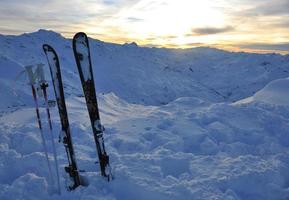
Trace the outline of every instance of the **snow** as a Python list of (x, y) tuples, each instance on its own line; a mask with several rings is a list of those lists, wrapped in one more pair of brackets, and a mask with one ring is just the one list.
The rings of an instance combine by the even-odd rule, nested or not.
[(289, 106), (289, 91), (288, 93), (289, 85), (289, 79), (287, 78), (285, 79), (279, 79), (271, 82), (270, 84), (266, 85), (266, 87), (258, 92), (254, 95), (254, 100), (268, 103), (278, 105), (285, 105)]
[(289, 86), (289, 78), (284, 78), (286, 79), (278, 79), (271, 82), (262, 89), (261, 90), (257, 92), (251, 97), (246, 98), (234, 103), (235, 105), (253, 102), (261, 102), (275, 106), (281, 105), (285, 106), (289, 106), (289, 92), (288, 94)]
[(32, 105), (33, 101), (30, 94), (31, 93), (31, 89), (26, 82), (24, 85), (23, 82), (20, 82), (21, 78), (23, 81), (23, 77), (18, 76), (22, 74), (20, 73), (24, 73), (24, 69), (21, 65), (14, 61), (13, 61), (5, 56), (1, 55), (0, 56), (0, 86), (1, 102), (0, 107), (2, 112), (3, 111), (7, 108), (12, 109), (10, 108), (15, 108), (16, 106), (28, 104), (30, 103)]
[[(284, 200), (289, 198), (289, 107), (288, 103), (289, 75), (289, 57), (276, 54), (264, 54), (232, 53), (210, 48), (199, 48), (184, 50), (145, 48), (134, 45), (117, 45), (90, 39), (94, 74), (102, 123), (105, 127), (104, 140), (115, 180), (107, 182), (100, 175), (93, 135), (71, 47), (71, 41), (54, 32), (42, 30), (38, 32), (16, 36), (0, 36), (0, 84), (1, 94), (0, 111), (0, 199), (54, 199), (102, 199), (106, 200), (125, 199), (156, 199), (161, 200), (180, 199), (223, 199)], [(12, 84), (16, 75), (23, 70), (22, 66), (34, 63), (47, 63), (41, 47), (44, 42), (52, 45), (59, 54), (72, 136), (79, 169), (87, 171), (80, 174), (90, 183), (87, 187), (80, 187), (71, 193), (64, 189), (68, 181), (64, 168), (67, 164), (65, 149), (61, 143), (55, 145), (59, 160), (62, 192), (61, 196), (54, 194), (48, 185), (48, 171), (37, 125), (30, 89), (23, 76), (14, 84), (18, 97), (14, 97)], [(60, 124), (57, 107), (51, 107), (54, 134), (60, 132)], [(44, 104), (40, 101), (45, 137), (49, 138)], [(53, 100), (52, 83), (47, 92)], [(49, 147), (50, 160), (54, 151)], [(50, 74), (46, 64), (45, 73)]]

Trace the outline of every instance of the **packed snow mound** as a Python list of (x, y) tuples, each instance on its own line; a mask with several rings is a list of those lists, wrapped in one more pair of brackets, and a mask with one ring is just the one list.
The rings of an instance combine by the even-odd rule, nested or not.
[(285, 105), (289, 106), (289, 78), (285, 78), (287, 79), (280, 79), (273, 81), (267, 85), (261, 90), (255, 94), (253, 98), (255, 101), (259, 101), (272, 104), (279, 105)]
[(284, 78), (286, 79), (278, 79), (271, 82), (262, 89), (252, 96), (233, 103), (233, 105), (246, 104), (252, 103), (255, 102), (259, 102), (280, 106), (288, 106), (289, 104), (289, 78)]

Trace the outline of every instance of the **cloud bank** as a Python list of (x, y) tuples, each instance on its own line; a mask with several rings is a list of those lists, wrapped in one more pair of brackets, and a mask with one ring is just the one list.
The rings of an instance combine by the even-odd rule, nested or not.
[(84, 31), (96, 38), (107, 41), (120, 43), (136, 41), (138, 44), (173, 47), (189, 47), (193, 44), (204, 44), (209, 46), (215, 44), (226, 47), (231, 46), (242, 48), (251, 48), (263, 50), (277, 50), (288, 51), (287, 44), (289, 40), (289, 0), (218, 0), (214, 1), (208, 0), (197, 1), (179, 0), (74, 0), (68, 1), (64, 0), (0, 0), (0, 34), (20, 34), (24, 32), (31, 32), (40, 29), (50, 29), (61, 33), (69, 37), (75, 32), (80, 31)]

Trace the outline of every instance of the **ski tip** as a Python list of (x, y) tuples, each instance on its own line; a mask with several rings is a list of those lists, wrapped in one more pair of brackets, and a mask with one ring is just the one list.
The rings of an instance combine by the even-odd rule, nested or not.
[(75, 34), (73, 38), (73, 42), (74, 41), (80, 38), (85, 38), (86, 40), (87, 36), (86, 33), (82, 32), (79, 32)]
[(43, 44), (42, 47), (44, 51), (45, 52), (53, 50), (53, 49), (50, 45), (46, 44)]
[(42, 47), (44, 51), (47, 51), (48, 50), (50, 46), (47, 44), (43, 44)]

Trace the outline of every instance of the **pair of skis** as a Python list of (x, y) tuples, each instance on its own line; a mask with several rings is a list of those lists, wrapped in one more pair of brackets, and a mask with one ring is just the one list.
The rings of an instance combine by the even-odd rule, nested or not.
[[(57, 194), (61, 194), (60, 180), (58, 168), (58, 163), (55, 145), (52, 127), (52, 123), (50, 115), (49, 105), (48, 104), (47, 89), (48, 85), (46, 81), (45, 81), (43, 69), (43, 64), (38, 64), (35, 72), (33, 72), (33, 66), (31, 65), (25, 67), (29, 80), (29, 85), (31, 86), (33, 98), (35, 105), (36, 110), (36, 114), (42, 142), (48, 167), (49, 177), (49, 181), (51, 185), (51, 186), (55, 186), (55, 182), (50, 162), (48, 155), (48, 151), (41, 120), (39, 109), (38, 96), (44, 95), (43, 96), (45, 101), (46, 111), (48, 121), (49, 125), (49, 133), (53, 151), (53, 155), (54, 159), (56, 176), (57, 180)], [(42, 95), (37, 95), (37, 91), (37, 89), (41, 90), (38, 93)], [(35, 87), (36, 84), (38, 84), (39, 88)]]
[[(108, 181), (112, 179), (112, 176), (109, 161), (109, 157), (106, 152), (105, 149), (103, 137), (103, 133), (104, 129), (100, 122), (100, 118), (99, 113), (94, 83), (92, 67), (90, 53), (88, 39), (85, 33), (80, 32), (75, 35), (73, 39), (73, 49), (76, 62), (80, 77), (83, 90), (85, 97), (93, 132), (95, 142), (98, 156), (101, 173), (101, 175), (107, 179)], [(72, 190), (82, 184), (74, 152), (70, 131), (68, 117), (65, 102), (59, 59), (55, 51), (52, 47), (47, 44), (43, 44), (43, 49), (47, 59), (49, 66), (50, 70), (55, 93), (57, 103), (61, 122), (63, 136), (62, 141), (65, 147), (68, 159), (68, 166), (64, 168), (74, 182), (68, 189)]]

